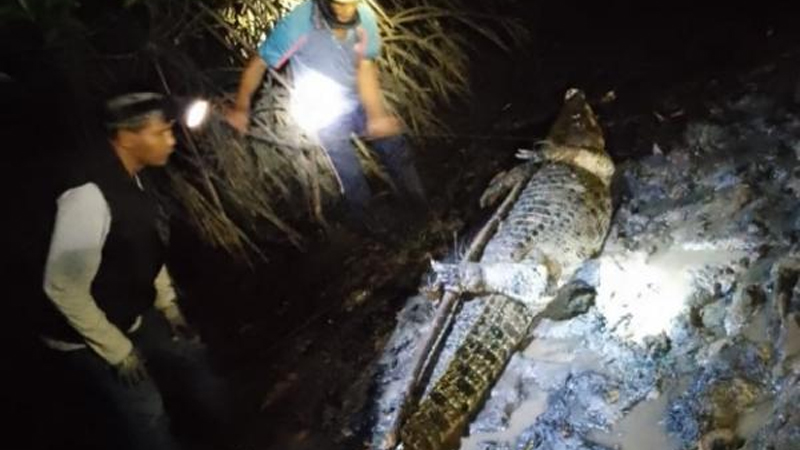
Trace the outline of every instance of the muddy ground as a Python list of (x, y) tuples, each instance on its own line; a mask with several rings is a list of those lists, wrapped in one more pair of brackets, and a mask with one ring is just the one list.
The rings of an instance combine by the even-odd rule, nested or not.
[[(242, 393), (258, 411), (252, 418), (245, 444), (257, 448), (360, 448), (368, 445), (371, 418), (364, 409), (372, 392), (366, 375), (380, 356), (401, 309), (420, 284), (430, 257), (445, 257), (486, 217), (475, 202), (490, 176), (513, 164), (513, 152), (543, 136), (567, 86), (579, 86), (588, 92), (606, 130), (609, 150), (618, 163), (671, 150), (685, 142), (688, 125), (710, 118), (723, 103), (753, 91), (768, 97), (775, 108), (792, 107), (799, 72), (795, 35), (778, 20), (723, 19), (712, 12), (655, 21), (655, 12), (645, 13), (627, 27), (620, 24), (623, 9), (603, 11), (588, 19), (575, 18), (569, 23), (548, 24), (546, 17), (558, 17), (558, 11), (532, 11), (530, 19), (540, 27), (528, 52), (510, 56), (487, 48), (475, 53), (475, 97), (452, 115), (452, 124), (463, 137), (452, 140), (429, 140), (416, 156), (431, 197), (434, 219), (421, 226), (400, 227), (383, 237), (365, 239), (343, 232), (322, 240), (310, 253), (279, 255), (255, 277), (246, 273), (231, 274), (226, 293), (207, 300), (215, 319), (208, 336), (218, 332), (220, 353), (229, 359), (232, 374), (241, 378)], [(191, 279), (213, 279), (217, 287), (221, 276), (216, 266), (183, 275)], [(215, 305), (222, 297), (233, 299), (225, 322)], [(629, 399), (632, 405), (649, 391), (643, 388)], [(306, 273), (301, 280), (283, 273)], [(386, 222), (395, 218), (384, 210)]]
[[(431, 217), (419, 224), (396, 213), (391, 198), (382, 195), (375, 210), (388, 226), (376, 236), (364, 237), (340, 229), (318, 237), (305, 253), (278, 246), (269, 251), (270, 261), (248, 269), (191, 239), (191, 234), (176, 234), (172, 249), (175, 277), (186, 293), (186, 310), (200, 329), (220, 369), (236, 386), (242, 425), (241, 449), (363, 449), (370, 440), (368, 405), (370, 401), (369, 370), (381, 356), (399, 312), (419, 287), (430, 257), (444, 257), (487, 216), (476, 205), (480, 193), (492, 175), (512, 165), (515, 149), (529, 146), (544, 135), (568, 86), (584, 88), (595, 106), (605, 130), (610, 154), (620, 163), (682, 148), (691, 124), (715, 119), (722, 128), (740, 117), (718, 112), (747, 93), (767, 98), (770, 118), (777, 108), (790, 115), (800, 71), (800, 40), (788, 18), (776, 12), (770, 17), (724, 17), (721, 11), (639, 11), (634, 14), (624, 5), (599, 5), (581, 15), (550, 5), (516, 12), (535, 29), (530, 46), (511, 55), (480, 45), (472, 57), (474, 94), (447, 114), (458, 136), (454, 139), (428, 138), (417, 152), (417, 162), (431, 197)], [(9, 408), (25, 426), (20, 448), (57, 448), (38, 422), (42, 411), (60, 411), (36, 385), (47, 378), (39, 376), (14, 378), (10, 385), (31, 394), (12, 396)], [(677, 400), (670, 424), (682, 445), (689, 449), (709, 427), (694, 423), (696, 405)], [(552, 390), (602, 385), (603, 380), (587, 375)], [(643, 388), (621, 391), (629, 406), (649, 392)], [(682, 387), (686, 393), (707, 393), (708, 383)], [(15, 360), (36, 368), (36, 354), (25, 353)], [(709, 327), (717, 334), (724, 325), (714, 325), (708, 312)], [(596, 312), (579, 319), (591, 324)], [(563, 424), (565, 419), (557, 417), (550, 422)], [(778, 125), (789, 123), (784, 114)], [(656, 165), (654, 170), (675, 170)]]

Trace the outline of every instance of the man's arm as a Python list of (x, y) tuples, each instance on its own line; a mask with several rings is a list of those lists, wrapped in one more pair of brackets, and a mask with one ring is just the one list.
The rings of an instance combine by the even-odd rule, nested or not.
[(177, 296), (174, 289), (171, 277), (165, 264), (161, 269), (154, 282), (156, 290), (155, 308), (161, 312), (168, 322), (174, 337), (180, 337), (190, 339), (197, 337), (196, 332), (190, 327), (183, 314), (177, 302)]
[(100, 265), (103, 246), (109, 230), (111, 218), (107, 203), (96, 185), (90, 183), (67, 191), (58, 200), (58, 209), (44, 275), (44, 291), (71, 326), (84, 338), (86, 344), (111, 365), (117, 365), (130, 354), (133, 347), (129, 339), (113, 324), (108, 320), (105, 314), (97, 305), (91, 294), (91, 285)]
[(246, 132), (249, 118), (252, 96), (260, 84), (267, 69), (267, 63), (258, 55), (252, 57), (243, 71), (236, 97), (234, 108), (228, 112), (227, 117), (232, 126), (243, 133)]
[(380, 88), (379, 73), (376, 63), (369, 59), (363, 59), (359, 62), (357, 78), (359, 96), (368, 118), (378, 118), (386, 115), (383, 96)]
[(378, 68), (376, 63), (370, 59), (362, 59), (359, 63), (357, 71), (357, 77), (358, 93), (367, 117), (367, 137), (378, 138), (395, 135), (399, 133), (401, 129), (400, 123), (397, 117), (387, 111), (380, 85)]
[(311, 17), (314, 2), (307, 0), (297, 6), (285, 17), (276, 24), (266, 41), (259, 46), (256, 53), (248, 62), (242, 74), (236, 97), (234, 108), (227, 113), (228, 122), (242, 133), (246, 132), (249, 119), (251, 100), (253, 94), (259, 86), (268, 67), (280, 69), (288, 60), (304, 43), (304, 35), (311, 29)]
[(360, 57), (357, 69), (357, 82), (358, 94), (366, 115), (366, 129), (367, 137), (378, 138), (392, 136), (400, 133), (402, 127), (398, 118), (387, 110), (380, 83), (380, 73), (376, 62), (381, 53), (382, 45), (377, 16), (370, 6), (362, 2), (358, 7), (361, 23), (358, 29), (359, 42), (356, 49)]

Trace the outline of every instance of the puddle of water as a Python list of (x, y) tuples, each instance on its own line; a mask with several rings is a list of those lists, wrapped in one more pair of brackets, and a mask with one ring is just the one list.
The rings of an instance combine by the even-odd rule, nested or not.
[(765, 312), (765, 308), (763, 305), (760, 311), (750, 318), (746, 327), (742, 331), (743, 336), (750, 341), (759, 344), (770, 343), (772, 340), (769, 335), (769, 323), (767, 315)]
[(751, 410), (750, 410), (741, 416), (737, 425), (737, 434), (745, 439), (749, 439), (755, 435), (768, 422), (772, 416), (774, 405), (774, 401), (766, 401), (754, 406)]
[(600, 271), (600, 280), (595, 301), (598, 309), (605, 317), (614, 333), (621, 338), (640, 343), (648, 336), (656, 336), (673, 328), (675, 319), (686, 312), (686, 303), (695, 289), (693, 272), (705, 266), (715, 266), (728, 264), (741, 258), (746, 252), (736, 249), (736, 243), (722, 243), (705, 245), (690, 243), (667, 246), (650, 256), (643, 252), (622, 253), (601, 258)]
[(581, 372), (589, 370), (600, 372), (604, 369), (600, 357), (595, 353), (583, 349), (579, 339), (541, 339), (534, 339), (528, 347), (523, 350), (522, 355), (526, 358), (535, 361), (533, 372), (537, 386), (528, 390), (533, 392), (511, 413), (508, 427), (501, 431), (485, 433), (478, 433), (462, 438), (460, 450), (477, 450), (482, 448), (481, 444), (487, 442), (505, 442), (513, 445), (521, 433), (533, 424), (538, 416), (546, 410), (548, 390), (556, 388), (562, 385), (570, 373)]
[(690, 267), (699, 267), (705, 265), (724, 265), (741, 258), (746, 255), (746, 250), (737, 247), (744, 246), (735, 242), (728, 245), (724, 243), (712, 243), (704, 242), (700, 243), (686, 242), (682, 244), (671, 246), (658, 252), (649, 259), (650, 264), (658, 264), (664, 267), (675, 270), (680, 270)]
[(582, 350), (583, 345), (579, 339), (573, 339), (567, 338), (563, 339), (541, 338), (531, 340), (533, 341), (522, 352), (524, 357), (538, 362), (556, 364), (574, 365), (579, 360), (595, 354), (586, 350)]
[(481, 444), (488, 441), (493, 442), (502, 442), (513, 443), (520, 434), (528, 427), (533, 424), (537, 417), (545, 411), (547, 406), (547, 394), (543, 391), (537, 390), (513, 412), (510, 418), (509, 425), (507, 429), (494, 433), (478, 433), (462, 438), (461, 443), (460, 450), (478, 450), (482, 449)]
[(783, 357), (787, 359), (800, 354), (800, 327), (794, 319), (794, 315), (791, 315), (783, 321), (783, 334), (781, 338), (781, 346), (780, 350)]
[(590, 371), (605, 373), (605, 368), (602, 362), (602, 357), (595, 352), (583, 349), (583, 345), (576, 339), (534, 339), (532, 343), (522, 352), (525, 357), (536, 361), (533, 371), (536, 382), (541, 389), (547, 390), (559, 388), (565, 381), (570, 373), (576, 373)]
[(668, 435), (665, 431), (663, 421), (669, 397), (668, 395), (661, 395), (657, 398), (641, 402), (633, 408), (607, 432), (601, 431), (591, 432), (586, 438), (600, 445), (621, 450), (640, 450), (645, 449), (676, 450), (680, 448), (679, 443)]

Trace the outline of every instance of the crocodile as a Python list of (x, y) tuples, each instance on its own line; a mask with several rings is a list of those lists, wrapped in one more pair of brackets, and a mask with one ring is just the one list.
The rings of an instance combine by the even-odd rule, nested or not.
[(497, 175), (481, 197), (481, 206), (491, 205), (517, 184), (525, 183), (517, 199), (489, 241), (478, 261), (450, 264), (432, 263), (438, 285), (483, 303), (482, 311), (440, 376), (399, 430), (403, 450), (441, 450), (455, 448), (471, 419), (476, 413), (513, 354), (528, 335), (536, 317), (542, 313), (554, 297), (556, 290), (563, 285), (581, 264), (599, 252), (608, 233), (612, 212), (610, 185), (615, 166), (606, 151), (603, 132), (582, 91), (570, 88), (565, 94), (564, 103), (540, 150), (521, 152), (520, 157), (527, 160), (510, 170)]

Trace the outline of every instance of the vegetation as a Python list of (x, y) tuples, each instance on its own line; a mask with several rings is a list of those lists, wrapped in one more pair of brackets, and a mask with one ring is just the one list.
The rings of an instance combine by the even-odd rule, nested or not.
[[(159, 190), (167, 210), (189, 221), (205, 241), (245, 258), (258, 253), (265, 240), (279, 240), (302, 246), (302, 234), (295, 225), (312, 221), (325, 225), (324, 207), (337, 197), (337, 182), (323, 151), (293, 123), (287, 111), (290, 81), (271, 71), (254, 107), (254, 132), (245, 137), (236, 134), (225, 124), (221, 114), (235, 89), (239, 68), (275, 23), (301, 0), (127, 0), (118, 4), (51, 0), (19, 0), (0, 9), (0, 22), (26, 20), (36, 24), (52, 41), (45, 43), (54, 47), (68, 35), (68, 41), (93, 44), (72, 46), (77, 49), (61, 58), (65, 71), (81, 73), (66, 79), (88, 78), (79, 90), (100, 99), (117, 85), (130, 85), (131, 79), (147, 78), (156, 90), (185, 95), (201, 94), (213, 98), (217, 113), (203, 130), (195, 134), (183, 133), (181, 140), (187, 151), (177, 154)], [(404, 119), (413, 138), (432, 131), (447, 132), (436, 112), (450, 101), (468, 95), (467, 54), (471, 40), (482, 37), (505, 49), (525, 38), (525, 31), (513, 21), (496, 17), (463, 0), (366, 0), (378, 15), (384, 47), (379, 63), (388, 104)], [(363, 152), (369, 173), (382, 175), (367, 153)]]

